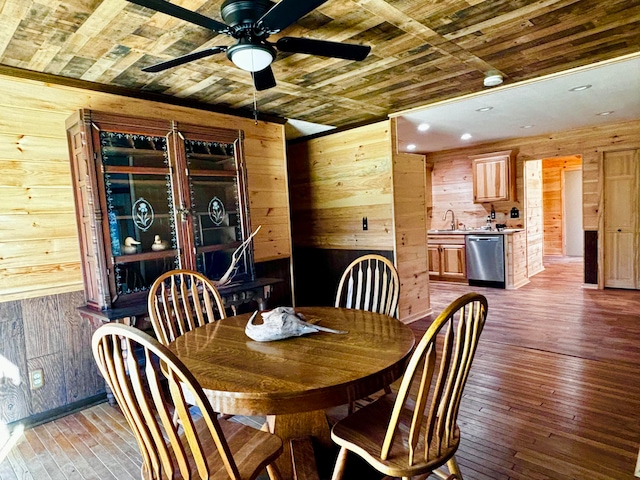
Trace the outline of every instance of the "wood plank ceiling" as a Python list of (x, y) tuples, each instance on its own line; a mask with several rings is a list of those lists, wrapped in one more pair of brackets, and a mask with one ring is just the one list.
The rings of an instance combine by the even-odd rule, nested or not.
[[(273, 66), (278, 86), (256, 94), (260, 112), (341, 127), (384, 117), (392, 113), (483, 90), (482, 80), (486, 71), (498, 70), (508, 84), (640, 51), (640, 0), (329, 0), (297, 23), (269, 39), (274, 42), (279, 36), (299, 36), (372, 45), (372, 52), (363, 63), (298, 54), (280, 54)], [(104, 84), (148, 91), (235, 109), (252, 110), (253, 87), (250, 75), (232, 65), (223, 53), (156, 74), (141, 72), (142, 67), (210, 46), (233, 44), (231, 38), (122, 0), (0, 0), (0, 64), (12, 67)], [(171, 0), (219, 21), (221, 0)]]

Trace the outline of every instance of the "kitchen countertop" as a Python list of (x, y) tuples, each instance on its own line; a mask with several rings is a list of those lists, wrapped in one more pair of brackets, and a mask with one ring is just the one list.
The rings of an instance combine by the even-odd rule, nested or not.
[(500, 234), (507, 235), (515, 233), (524, 231), (524, 229), (505, 229), (501, 231), (493, 230), (489, 230), (473, 229), (471, 230), (428, 230), (428, 235), (472, 235), (485, 234), (490, 235)]

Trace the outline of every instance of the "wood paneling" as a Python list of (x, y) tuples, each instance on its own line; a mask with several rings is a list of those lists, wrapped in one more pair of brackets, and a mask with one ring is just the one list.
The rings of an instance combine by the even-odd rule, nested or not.
[[(401, 154), (395, 153), (394, 120), (380, 122), (291, 145), (288, 152), (292, 216), (293, 241), (297, 248), (347, 249), (360, 251), (375, 250), (393, 251), (401, 282), (399, 312), (401, 321), (409, 321), (429, 313), (428, 284), (428, 267), (426, 245), (426, 163), (423, 155)], [(365, 216), (367, 220), (367, 230), (362, 226)]]
[[(91, 350), (91, 336), (95, 328), (80, 316), (76, 308), (85, 303), (83, 291), (0, 303), (0, 362), (4, 356), (10, 363), (2, 366), (2, 376), (15, 374), (18, 383), (13, 382), (14, 378), (7, 378), (0, 381), (0, 421), (13, 422), (93, 397), (104, 392), (105, 388), (103, 378), (98, 374)], [(40, 388), (31, 390), (29, 382), (30, 373), (41, 368), (45, 384)]]
[(294, 271), (296, 302), (296, 306), (334, 306), (339, 281), (346, 267), (354, 260), (362, 255), (369, 254), (379, 254), (393, 262), (393, 251), (332, 249), (300, 247), (296, 246), (294, 250)]
[(395, 260), (401, 283), (399, 303), (399, 317), (404, 322), (410, 322), (431, 313), (429, 299), (429, 273), (427, 253), (426, 194), (427, 185), (425, 155), (393, 153), (393, 207), (395, 242)]
[[(393, 250), (392, 191), (392, 170), (390, 124), (386, 121), (291, 145), (288, 150), (293, 239), (296, 247), (340, 248), (363, 250)], [(364, 231), (362, 226), (363, 216), (368, 218), (368, 230)]]
[(543, 262), (543, 242), (544, 234), (543, 211), (543, 185), (542, 160), (531, 160), (524, 163), (524, 169), (525, 197), (524, 199), (525, 211), (520, 213), (524, 215), (526, 220), (527, 270), (529, 276), (533, 276), (544, 269)]
[(16, 421), (29, 415), (31, 410), (24, 343), (25, 342), (20, 301), (0, 303), (0, 361), (1, 365), (0, 370), (0, 420), (4, 423)]
[(564, 221), (563, 217), (564, 201), (564, 193), (563, 172), (569, 170), (576, 170), (581, 169), (582, 163), (582, 159), (578, 156), (570, 156), (547, 159), (543, 159), (543, 207), (544, 229), (544, 255), (564, 255)]
[(505, 253), (506, 259), (505, 263), (506, 277), (505, 287), (508, 289), (517, 289), (529, 282), (527, 250), (527, 237), (525, 232), (516, 232), (505, 236)]
[(32, 299), (22, 304), (25, 334), (25, 340), (26, 356), (28, 360), (47, 355), (58, 353), (61, 349), (63, 338), (60, 331), (59, 315), (58, 304), (56, 296), (48, 296)]
[[(44, 381), (43, 387), (31, 390), (31, 415), (37, 414), (63, 406), (67, 404), (67, 396), (63, 361), (61, 352), (54, 353), (27, 360), (27, 368), (29, 373), (39, 369), (43, 371), (42, 377)], [(84, 345), (87, 350), (89, 345)]]
[[(633, 148), (640, 146), (640, 120), (609, 125), (555, 133), (542, 136), (522, 138), (497, 142), (467, 148), (427, 154), (427, 161), (434, 165), (433, 176), (433, 206), (430, 228), (447, 228), (446, 222), (441, 220), (443, 212), (452, 207), (460, 221), (471, 226), (482, 224), (481, 219), (486, 219), (487, 210), (472, 204), (470, 165), (465, 159), (470, 155), (510, 149), (517, 150), (516, 165), (517, 199), (523, 198), (523, 162), (537, 159), (581, 155), (583, 163), (583, 229), (600, 232), (603, 227), (601, 223), (603, 180), (601, 168), (601, 160), (603, 152)], [(496, 205), (497, 223), (506, 223), (510, 226), (523, 227), (523, 205), (519, 202), (512, 204), (507, 203)], [(507, 216), (512, 205), (520, 209), (521, 220), (511, 221)], [(603, 262), (599, 261), (600, 269)]]
[(96, 327), (79, 315), (76, 308), (85, 304), (84, 296), (81, 291), (57, 295), (60, 318), (60, 332), (65, 341), (65, 347), (61, 350), (62, 364), (64, 371), (64, 383), (66, 394), (64, 404), (69, 404), (89, 397), (104, 389), (104, 381), (99, 372), (89, 345), (91, 345), (91, 339)]
[(243, 129), (245, 133), (244, 147), (247, 166), (249, 195), (253, 224), (264, 226), (254, 241), (256, 262), (291, 256), (284, 137), (283, 125), (260, 121), (256, 124), (253, 120), (189, 108), (29, 80), (0, 76), (0, 90), (11, 93), (0, 98), (0, 166), (4, 175), (0, 180), (0, 222), (5, 226), (0, 233), (3, 263), (0, 269), (0, 301), (4, 301), (79, 290), (82, 286), (68, 155), (64, 127), (65, 119), (80, 107), (157, 118), (175, 118), (178, 122)]
[[(640, 9), (633, 0), (522, 1), (468, 0), (442, 0), (435, 2), (376, 0), (330, 0), (270, 40), (275, 41), (281, 34), (370, 45), (373, 51), (365, 61), (357, 62), (299, 54), (280, 54), (272, 66), (278, 86), (257, 94), (258, 109), (280, 116), (338, 126), (351, 125), (384, 117), (389, 113), (480, 91), (485, 73), (494, 69), (503, 75), (507, 84), (534, 78), (638, 51)], [(141, 72), (142, 67), (207, 47), (232, 45), (234, 39), (124, 1), (52, 0), (5, 0), (0, 15), (0, 60), (3, 65), (106, 85), (125, 87), (144, 94), (151, 92), (183, 100), (200, 101), (249, 113), (253, 102), (253, 85), (250, 74), (235, 67), (222, 53), (155, 74)], [(189, 0), (178, 4), (219, 20), (222, 0)], [(50, 103), (44, 98), (37, 108), (47, 107)], [(61, 91), (61, 102), (68, 102), (68, 95)]]

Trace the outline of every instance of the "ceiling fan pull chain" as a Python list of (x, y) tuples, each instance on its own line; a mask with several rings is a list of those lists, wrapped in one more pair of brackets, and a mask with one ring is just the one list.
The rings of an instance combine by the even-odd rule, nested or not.
[(251, 72), (252, 77), (254, 86), (253, 91), (253, 110), (255, 125), (258, 125), (258, 120), (257, 99), (257, 92), (255, 86), (255, 72)]

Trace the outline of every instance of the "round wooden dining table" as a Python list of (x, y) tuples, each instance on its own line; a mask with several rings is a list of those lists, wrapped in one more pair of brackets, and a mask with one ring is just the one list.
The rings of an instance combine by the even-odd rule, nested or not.
[[(402, 376), (415, 343), (414, 334), (405, 324), (389, 316), (360, 310), (328, 307), (299, 307), (294, 310), (302, 314), (307, 322), (348, 332), (343, 334), (319, 332), (272, 342), (256, 342), (245, 335), (245, 327), (252, 314), (243, 314), (216, 321), (195, 329), (177, 338), (169, 347), (193, 374), (202, 387), (214, 410), (221, 413), (239, 415), (265, 415), (271, 432), (279, 435), (287, 447), (290, 439), (315, 437), (323, 444), (330, 444), (329, 430), (324, 409), (349, 403), (383, 389)], [(289, 448), (278, 462), (284, 478), (291, 478), (291, 462)]]

